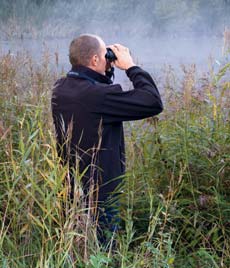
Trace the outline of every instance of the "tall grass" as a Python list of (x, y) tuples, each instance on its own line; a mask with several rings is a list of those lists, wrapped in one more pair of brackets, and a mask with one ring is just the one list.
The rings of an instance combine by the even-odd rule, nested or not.
[(0, 265), (5, 268), (44, 267), (120, 267), (124, 268), (173, 267), (230, 267), (230, 182), (230, 126), (229, 122), (230, 100), (230, 84), (227, 76), (230, 70), (229, 63), (216, 73), (211, 72), (203, 77), (198, 77), (195, 66), (182, 66), (183, 78), (178, 78), (171, 68), (165, 72), (163, 87), (165, 110), (162, 116), (126, 124), (127, 173), (125, 179), (124, 192), (121, 198), (121, 216), (123, 220), (123, 230), (116, 234), (117, 246), (113, 251), (110, 244), (102, 246), (97, 242), (96, 227), (82, 203), (76, 202), (69, 204), (67, 197), (68, 186), (63, 185), (67, 171), (59, 165), (55, 147), (55, 141), (50, 109), (50, 97), (52, 85), (60, 74), (52, 70), (48, 58), (44, 55), (42, 64), (38, 65), (34, 62), (30, 55), (21, 53), (14, 57), (8, 54), (0, 56), (0, 147)]

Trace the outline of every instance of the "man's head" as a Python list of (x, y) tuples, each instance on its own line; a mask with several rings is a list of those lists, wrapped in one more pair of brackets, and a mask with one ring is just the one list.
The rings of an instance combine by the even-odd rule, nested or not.
[(81, 35), (73, 40), (70, 45), (69, 50), (69, 59), (72, 66), (81, 65), (86, 66), (102, 74), (105, 74), (106, 64), (105, 53), (106, 55), (106, 47), (104, 41), (99, 37), (95, 35), (85, 34)]

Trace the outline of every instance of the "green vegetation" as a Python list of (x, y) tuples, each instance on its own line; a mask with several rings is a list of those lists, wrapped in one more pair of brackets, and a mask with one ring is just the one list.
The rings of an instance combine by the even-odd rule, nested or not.
[(29, 55), (21, 53), (14, 57), (9, 54), (0, 56), (0, 200), (0, 268), (23, 268), (27, 267), (40, 268), (56, 267), (68, 268), (77, 267), (102, 268), (106, 267), (139, 268), (226, 267), (230, 267), (230, 128), (229, 120), (230, 104), (230, 83), (226, 78), (230, 70), (230, 63), (216, 73), (211, 71), (207, 76), (197, 77), (195, 66), (183, 66), (184, 77), (179, 79), (170, 67), (165, 70), (163, 87), (165, 110), (159, 118), (151, 118), (143, 121), (131, 122), (126, 125), (127, 157), (127, 171), (121, 205), (121, 215), (124, 222), (124, 230), (115, 236), (117, 243), (116, 249), (112, 249), (110, 245), (102, 247), (98, 243), (95, 233), (95, 227), (88, 212), (84, 209), (84, 204), (67, 204), (66, 197), (67, 187), (63, 186), (66, 170), (60, 167), (55, 149), (55, 142), (50, 110), (50, 96), (52, 85), (60, 74), (51, 69), (48, 57), (44, 56), (42, 65), (37, 65)]
[(127, 1), (119, 0), (115, 1), (107, 0), (108, 1), (100, 0), (95, 1), (85, 0), (83, 1), (75, 0), (0, 0), (0, 39), (54, 37), (69, 37), (85, 32), (94, 32), (100, 35), (112, 38), (119, 36), (123, 36), (128, 38), (133, 36), (150, 37), (166, 35), (174, 36), (183, 33), (183, 36), (190, 36), (192, 32), (199, 36), (217, 34), (221, 35), (224, 27), (230, 24), (230, 0), (211, 0), (207, 1), (201, 0), (173, 0), (169, 1), (165, 0), (155, 1), (150, 0), (140, 1), (131, 0)]

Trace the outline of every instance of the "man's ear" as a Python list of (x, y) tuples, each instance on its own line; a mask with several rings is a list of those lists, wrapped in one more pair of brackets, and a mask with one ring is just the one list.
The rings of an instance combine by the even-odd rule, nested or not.
[(98, 63), (98, 59), (99, 60), (97, 55), (95, 54), (92, 58), (91, 60), (92, 66), (97, 66)]

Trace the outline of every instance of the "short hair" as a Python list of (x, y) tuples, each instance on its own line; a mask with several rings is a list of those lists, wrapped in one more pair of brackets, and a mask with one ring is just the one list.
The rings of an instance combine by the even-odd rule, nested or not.
[(72, 40), (72, 41), (69, 48), (69, 60), (73, 67), (74, 66), (79, 65), (88, 66), (90, 62), (90, 60), (95, 54), (99, 54), (100, 52), (101, 44), (100, 46), (99, 38), (95, 35), (88, 34), (84, 34)]

